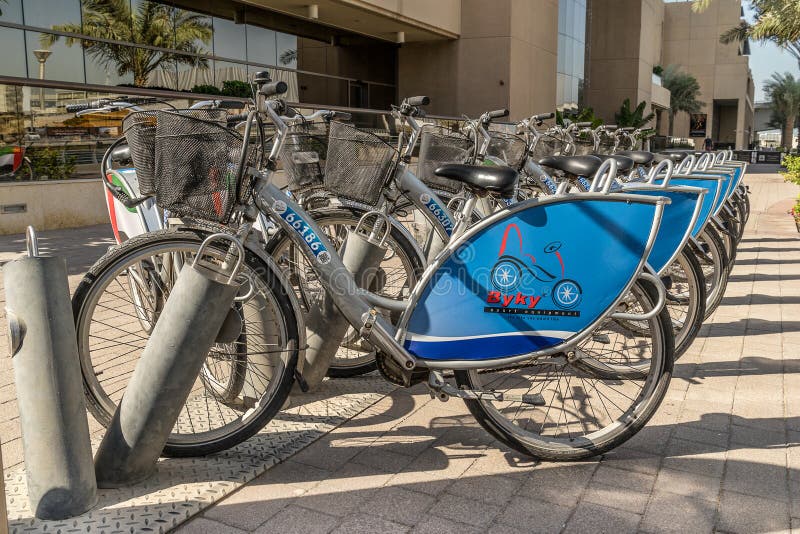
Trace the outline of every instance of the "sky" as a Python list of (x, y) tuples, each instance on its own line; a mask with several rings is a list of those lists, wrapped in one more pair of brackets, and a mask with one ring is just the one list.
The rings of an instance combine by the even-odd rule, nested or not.
[[(766, 101), (763, 89), (764, 82), (769, 79), (774, 72), (790, 72), (796, 77), (800, 76), (800, 68), (796, 59), (790, 54), (773, 43), (762, 43), (751, 41), (750, 45), (751, 51), (749, 65), (752, 72), (755, 88), (755, 102)], [(744, 2), (746, 18), (750, 21), (754, 18), (748, 2)]]

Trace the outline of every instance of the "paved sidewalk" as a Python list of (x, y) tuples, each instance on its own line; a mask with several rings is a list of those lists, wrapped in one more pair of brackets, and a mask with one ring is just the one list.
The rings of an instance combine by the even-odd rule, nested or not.
[(691, 349), (677, 364), (669, 395), (647, 427), (625, 446), (598, 460), (569, 464), (535, 463), (495, 443), (467, 414), (462, 403), (433, 400), (420, 388), (396, 391), (285, 462), (278, 465), (179, 529), (181, 533), (296, 532), (494, 532), (774, 532), (800, 528), (800, 360), (796, 359), (800, 336), (800, 240), (792, 221), (785, 213), (797, 191), (776, 175), (752, 175), (747, 178), (753, 193), (753, 212), (724, 301)]

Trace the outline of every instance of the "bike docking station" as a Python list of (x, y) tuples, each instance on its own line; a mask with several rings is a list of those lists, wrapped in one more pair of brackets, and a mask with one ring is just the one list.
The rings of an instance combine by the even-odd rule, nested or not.
[[(322, 382), (350, 325), (326, 291), (321, 291), (311, 303), (306, 318), (306, 330), (307, 346), (302, 374), (308, 390), (317, 388)], [(391, 230), (391, 224), (383, 213), (371, 211), (364, 214), (354, 230), (348, 230), (341, 254), (343, 263), (360, 288), (367, 289), (378, 279), (378, 269), (387, 251), (386, 242)], [(378, 217), (368, 235), (364, 229), (365, 223), (372, 215)], [(384, 228), (382, 237), (380, 227)]]
[(97, 492), (87, 416), (85, 408), (79, 358), (69, 292), (65, 258), (39, 255), (35, 230), (29, 226), (27, 230), (27, 256), (7, 263), (3, 268), (10, 347), (17, 391), (28, 495), (32, 511), (37, 518), (55, 520), (77, 516), (91, 509), (97, 502)]
[[(240, 286), (234, 281), (244, 260), (244, 248), (234, 236), (219, 233), (211, 235), (202, 243), (192, 264), (183, 268), (137, 364), (125, 392), (95, 456), (95, 466), (98, 488), (115, 488), (132, 485), (147, 479), (155, 472), (157, 461), (199, 374), (204, 361), (214, 343), (233, 305)], [(225, 259), (219, 263), (204, 259), (204, 253), (214, 241), (227, 241), (231, 244)], [(233, 250), (237, 251), (235, 261), (230, 257)]]

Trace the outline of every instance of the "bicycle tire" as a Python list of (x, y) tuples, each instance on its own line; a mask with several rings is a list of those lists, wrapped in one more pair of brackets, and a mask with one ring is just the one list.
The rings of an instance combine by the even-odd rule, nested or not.
[[(241, 423), (233, 424), (226, 431), (210, 430), (201, 438), (193, 439), (182, 433), (171, 433), (162, 455), (173, 457), (201, 456), (225, 450), (249, 438), (263, 428), (284, 405), (294, 382), (299, 353), (299, 336), (295, 314), (288, 291), (281, 279), (269, 264), (264, 262), (257, 254), (246, 248), (245, 265), (260, 276), (258, 280), (269, 294), (276, 319), (284, 330), (285, 348), (282, 352), (280, 374), (277, 378), (271, 375), (271, 383), (275, 383), (269, 390), (270, 398), (258, 398), (249, 412), (241, 419)], [(99, 423), (106, 427), (111, 422), (115, 408), (108, 392), (101, 391), (88, 346), (94, 309), (102, 297), (110, 277), (128, 261), (153, 249), (157, 246), (168, 247), (174, 250), (196, 249), (205, 238), (218, 229), (178, 229), (162, 230), (134, 237), (122, 244), (114, 247), (94, 264), (77, 288), (72, 301), (87, 408)]]
[[(356, 349), (365, 351), (365, 355), (357, 358), (336, 357), (327, 372), (327, 376), (334, 378), (348, 378), (362, 375), (375, 370), (376, 366), (374, 354), (366, 342), (356, 338), (356, 332), (349, 332), (343, 341), (343, 349)], [(389, 235), (390, 247), (394, 254), (402, 254), (401, 261), (406, 271), (407, 282), (411, 276), (409, 291), (420, 277), (425, 267), (425, 262), (418, 249), (403, 232), (393, 226)], [(354, 227), (365, 213), (370, 210), (353, 207), (343, 207), (327, 207), (312, 209), (307, 212), (315, 222), (324, 228), (347, 221), (349, 226)], [(279, 265), (284, 265), (278, 257), (290, 242), (287, 236), (283, 230), (279, 230), (266, 244), (265, 251), (273, 257)], [(396, 321), (400, 316), (391, 318)]]
[[(703, 272), (699, 262), (696, 257), (687, 247), (683, 249), (676, 259), (676, 263), (680, 263), (682, 270), (687, 277), (687, 284), (691, 302), (687, 313), (687, 317), (683, 322), (684, 328), (675, 331), (675, 351), (674, 360), (678, 360), (692, 344), (697, 336), (705, 318), (706, 296), (706, 286)], [(670, 310), (668, 301), (666, 308)], [(668, 288), (668, 295), (672, 292)], [(672, 320), (674, 327), (674, 318)]]
[[(597, 432), (581, 436), (573, 436), (569, 429), (567, 437), (547, 437), (531, 432), (528, 427), (534, 415), (527, 419), (525, 428), (520, 428), (504, 416), (490, 400), (465, 400), (468, 409), (482, 427), (499, 441), (523, 454), (542, 460), (555, 461), (579, 460), (601, 454), (622, 444), (638, 432), (654, 414), (666, 394), (672, 373), (674, 348), (669, 316), (664, 308), (652, 320), (658, 325), (653, 331), (660, 338), (653, 344), (659, 348), (651, 359), (650, 367), (652, 371), (648, 373), (641, 395), (635, 398), (631, 407), (617, 418), (610, 418), (610, 424), (603, 428), (609, 434), (590, 437)], [(456, 370), (455, 376), (458, 386), (463, 389), (481, 389), (480, 377), (492, 370)], [(652, 306), (654, 302), (651, 290), (637, 282), (632, 290), (638, 292), (641, 298)], [(592, 392), (584, 384), (585, 378), (581, 378), (581, 386), (575, 385), (571, 390), (568, 382), (564, 392), (559, 388), (558, 393), (563, 396), (578, 390)], [(621, 382), (617, 375), (609, 379), (594, 377), (596, 381)], [(585, 414), (589, 420), (596, 415), (593, 408)], [(543, 417), (546, 421), (552, 407), (552, 402)], [(516, 387), (523, 379), (516, 379), (511, 381)], [(578, 400), (576, 406), (583, 406), (587, 406)], [(560, 423), (560, 414), (554, 418)], [(514, 417), (521, 413), (517, 408)], [(553, 393), (552, 399), (558, 398), (557, 394)], [(596, 392), (598, 382), (594, 384)], [(545, 427), (543, 422), (540, 431)]]
[(708, 224), (705, 229), (698, 235), (698, 240), (708, 246), (708, 251), (705, 257), (701, 255), (696, 256), (703, 272), (706, 283), (706, 307), (704, 321), (716, 310), (724, 296), (727, 285), (730, 269), (730, 265), (722, 238), (714, 227)]

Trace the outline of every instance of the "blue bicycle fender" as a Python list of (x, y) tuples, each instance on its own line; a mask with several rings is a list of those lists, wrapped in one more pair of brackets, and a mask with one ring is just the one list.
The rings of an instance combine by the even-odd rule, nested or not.
[(624, 187), (624, 191), (632, 193), (666, 197), (670, 199), (670, 204), (665, 206), (661, 223), (655, 242), (649, 255), (647, 261), (654, 270), (659, 273), (672, 262), (683, 247), (690, 228), (694, 223), (699, 201), (705, 196), (702, 190), (687, 190), (683, 188), (672, 188), (638, 187), (632, 184)]
[(400, 323), (400, 339), (407, 350), (418, 358), (434, 360), (493, 360), (557, 348), (596, 325), (615, 304), (640, 272), (658, 229), (665, 198), (625, 194), (581, 194), (525, 201), (483, 220), (446, 248), (424, 274)]
[(717, 198), (712, 215), (715, 216), (719, 213), (731, 193), (731, 185), (733, 184), (732, 173), (711, 172), (697, 171), (692, 173), (693, 176), (715, 176), (723, 179), (719, 197)]
[[(699, 235), (712, 215), (715, 206), (722, 187), (722, 179), (717, 177), (703, 176), (673, 176), (670, 180), (670, 185), (684, 185), (702, 188), (708, 191), (703, 197), (699, 215), (696, 220), (692, 229), (692, 237)], [(664, 180), (656, 180), (655, 183), (660, 184)]]

